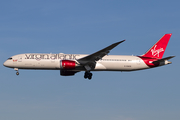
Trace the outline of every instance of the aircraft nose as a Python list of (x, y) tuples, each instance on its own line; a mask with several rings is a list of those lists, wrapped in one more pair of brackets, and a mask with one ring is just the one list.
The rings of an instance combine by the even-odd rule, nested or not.
[(9, 63), (11, 62), (7, 60), (2, 64), (6, 67), (12, 67), (11, 63)]
[(6, 60), (3, 64), (6, 68), (8, 65)]

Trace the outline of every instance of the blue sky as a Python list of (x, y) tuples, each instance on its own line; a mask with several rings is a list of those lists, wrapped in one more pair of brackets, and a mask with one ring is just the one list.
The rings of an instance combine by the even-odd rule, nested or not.
[[(0, 70), (1, 74), (0, 81), (0, 119), (5, 120), (60, 120), (125, 120), (167, 120), (171, 119), (176, 120), (180, 120), (180, 98), (179, 94), (180, 88), (179, 63), (180, 59), (179, 55), (180, 11), (178, 0), (154, 0), (148, 1), (140, 0), (136, 1), (132, 0), (125, 1), (115, 0), (96, 0), (86, 1), (80, 0), (76, 1), (70, 0), (67, 1), (63, 0), (59, 1), (37, 0), (26, 1), (20, 0), (15, 1), (12, 0), (8, 1), (2, 1), (0, 5), (0, 42), (0, 64), (1, 62)], [(20, 70), (20, 75), (16, 77), (14, 69), (4, 68), (3, 63), (8, 57), (22, 53), (60, 53), (89, 54), (101, 49), (115, 42), (125, 39), (127, 40), (112, 50), (110, 54), (127, 55), (140, 55), (146, 52), (156, 41), (162, 37), (166, 33), (173, 33), (164, 56), (165, 57), (175, 55), (176, 57), (171, 60), (173, 64), (153, 69), (133, 72), (93, 72), (93, 79), (90, 81), (83, 78), (83, 72), (79, 73), (72, 77), (64, 77), (59, 75), (59, 71), (52, 71)]]

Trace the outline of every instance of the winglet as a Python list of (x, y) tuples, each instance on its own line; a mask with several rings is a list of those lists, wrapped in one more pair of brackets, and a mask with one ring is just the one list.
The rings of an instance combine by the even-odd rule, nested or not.
[(112, 49), (121, 43), (125, 41), (126, 40), (121, 40), (123, 41), (117, 42), (105, 48), (106, 49), (112, 50), (110, 49)]

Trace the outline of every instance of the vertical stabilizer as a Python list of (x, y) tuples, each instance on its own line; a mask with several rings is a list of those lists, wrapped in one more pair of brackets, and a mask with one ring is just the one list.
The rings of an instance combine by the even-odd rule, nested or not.
[(144, 57), (148, 57), (160, 59), (162, 58), (164, 53), (166, 49), (166, 47), (172, 34), (170, 33), (171, 34), (166, 34), (157, 42), (155, 42), (157, 43), (153, 45), (143, 56)]

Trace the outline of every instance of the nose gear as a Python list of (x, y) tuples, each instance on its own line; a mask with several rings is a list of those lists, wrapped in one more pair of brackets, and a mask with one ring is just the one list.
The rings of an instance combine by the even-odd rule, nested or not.
[(17, 70), (16, 75), (19, 75), (18, 68), (14, 68), (14, 69), (16, 72)]

